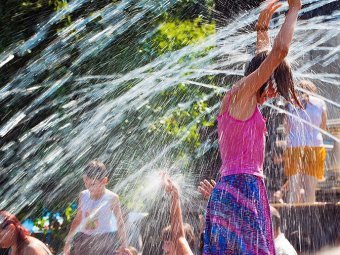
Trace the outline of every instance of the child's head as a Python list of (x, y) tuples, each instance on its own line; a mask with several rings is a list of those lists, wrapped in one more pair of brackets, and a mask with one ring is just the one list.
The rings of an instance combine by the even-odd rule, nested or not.
[(318, 93), (318, 90), (315, 84), (312, 82), (308, 80), (301, 80), (300, 82), (299, 80), (298, 87), (299, 87), (303, 89), (311, 92), (315, 94)]
[(298, 87), (306, 91), (299, 91), (298, 96), (299, 100), (301, 101), (305, 109), (305, 105), (309, 100), (309, 95), (307, 91), (311, 92), (315, 94), (319, 93), (318, 92), (318, 90), (314, 83), (310, 82), (312, 81), (304, 80), (300, 80), (298, 84)]
[[(163, 242), (163, 243), (162, 247), (165, 254), (174, 254), (174, 251), (175, 247), (172, 241), (171, 234), (171, 225), (169, 225), (162, 230), (161, 234), (161, 238)], [(195, 242), (195, 237), (193, 227), (189, 224), (185, 223), (184, 225), (185, 237), (191, 249), (194, 250)]]
[(280, 234), (281, 230), (281, 217), (278, 211), (278, 210), (271, 206), (270, 205), (270, 210), (272, 222), (272, 226), (275, 238)]
[[(269, 80), (264, 84), (260, 88), (257, 93), (258, 102), (262, 104), (267, 98), (271, 98), (275, 97), (279, 94), (283, 97), (289, 102), (295, 101), (295, 103), (301, 107), (301, 105), (296, 95), (294, 87), (294, 82), (291, 68), (289, 64), (286, 59), (280, 63), (280, 64), (276, 69)], [(245, 71), (245, 76), (250, 74), (260, 67), (261, 63), (265, 60), (269, 53), (268, 51), (264, 51), (257, 54), (248, 64)]]
[(9, 248), (14, 245), (16, 245), (20, 247), (23, 244), (27, 242), (27, 238), (30, 234), (28, 230), (23, 227), (20, 222), (16, 217), (16, 216), (6, 211), (0, 211), (0, 247), (3, 248)]
[(100, 191), (104, 188), (108, 181), (107, 172), (106, 166), (101, 162), (97, 160), (91, 160), (87, 165), (84, 170), (83, 176), (83, 180), (86, 188), (91, 192), (95, 193)]

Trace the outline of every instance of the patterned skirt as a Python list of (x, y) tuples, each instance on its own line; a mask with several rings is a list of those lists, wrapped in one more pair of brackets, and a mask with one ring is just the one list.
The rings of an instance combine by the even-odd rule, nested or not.
[(223, 176), (218, 182), (212, 192), (207, 206), (203, 253), (205, 255), (275, 255), (273, 236), (270, 213), (270, 209), (263, 179), (254, 175), (242, 174)]

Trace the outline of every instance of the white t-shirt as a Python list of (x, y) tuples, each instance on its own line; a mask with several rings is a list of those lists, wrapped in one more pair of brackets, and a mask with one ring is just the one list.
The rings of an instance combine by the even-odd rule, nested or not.
[(303, 122), (304, 121), (308, 122), (317, 127), (320, 127), (322, 120), (322, 113), (327, 110), (325, 102), (322, 100), (313, 96), (309, 96), (309, 101), (306, 106), (306, 109), (304, 110), (297, 107), (288, 106), (288, 111), (298, 117), (297, 118), (288, 115), (288, 119), (290, 130), (287, 143), (288, 147), (300, 147), (304, 146), (315, 147), (323, 147), (323, 140), (321, 132), (315, 128)]
[(276, 255), (297, 255), (297, 253), (293, 246), (290, 243), (286, 238), (282, 232), (281, 234), (279, 234), (277, 238), (276, 237), (274, 241), (275, 251)]
[(80, 204), (80, 208), (82, 212), (82, 220), (78, 231), (89, 235), (105, 233), (113, 232), (117, 231), (117, 222), (112, 210), (112, 202), (115, 198), (115, 194), (107, 189), (104, 194), (100, 199), (96, 200), (91, 199), (89, 190), (85, 190), (81, 192), (80, 197), (81, 202)]

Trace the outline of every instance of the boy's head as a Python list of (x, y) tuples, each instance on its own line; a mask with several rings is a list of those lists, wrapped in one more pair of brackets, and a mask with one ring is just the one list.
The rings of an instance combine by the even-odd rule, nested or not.
[[(163, 242), (163, 243), (162, 247), (165, 254), (174, 254), (174, 251), (175, 247), (172, 241), (171, 234), (171, 225), (169, 225), (162, 230), (161, 234), (161, 238)], [(185, 223), (184, 225), (185, 237), (191, 249), (193, 250), (195, 245), (195, 237), (193, 227), (189, 224)]]
[(95, 192), (99, 190), (104, 187), (107, 184), (108, 180), (107, 174), (108, 175), (106, 167), (103, 163), (97, 160), (91, 160), (87, 165), (84, 170), (83, 174), (83, 178), (86, 188), (91, 192)]

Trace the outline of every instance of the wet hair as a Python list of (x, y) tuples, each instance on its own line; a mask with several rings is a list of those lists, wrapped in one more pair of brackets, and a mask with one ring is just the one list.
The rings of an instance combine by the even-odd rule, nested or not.
[[(186, 223), (185, 222), (184, 227), (185, 237), (191, 249), (194, 249), (195, 245), (195, 239), (194, 230), (192, 226), (190, 224)], [(172, 239), (171, 236), (171, 225), (168, 226), (164, 228), (163, 229), (161, 233), (161, 239), (164, 241), (168, 241)]]
[(98, 160), (93, 160), (89, 162), (85, 168), (83, 173), (88, 177), (91, 179), (103, 180), (108, 175), (106, 167), (103, 163)]
[[(294, 81), (292, 71), (290, 65), (285, 58), (275, 70), (272, 76), (277, 86), (277, 90), (279, 94), (283, 97), (289, 102), (293, 103), (293, 99), (297, 105), (302, 108), (301, 104), (297, 97), (294, 86)], [(244, 75), (247, 76), (259, 68), (263, 61), (265, 60), (269, 53), (268, 51), (262, 51), (255, 56), (248, 64), (245, 71)], [(259, 92), (261, 96), (268, 86), (270, 81), (269, 79), (267, 82), (260, 87)]]
[(21, 248), (23, 244), (28, 243), (28, 239), (27, 236), (30, 236), (30, 232), (25, 228), (24, 228), (20, 222), (16, 217), (16, 216), (6, 211), (0, 211), (0, 229), (4, 229), (10, 225), (11, 224), (15, 227), (16, 235), (16, 244), (19, 248), (20, 249)]
[(270, 205), (270, 210), (272, 222), (273, 229), (274, 231), (278, 231), (280, 229), (281, 225), (281, 217), (277, 209), (271, 206)]

